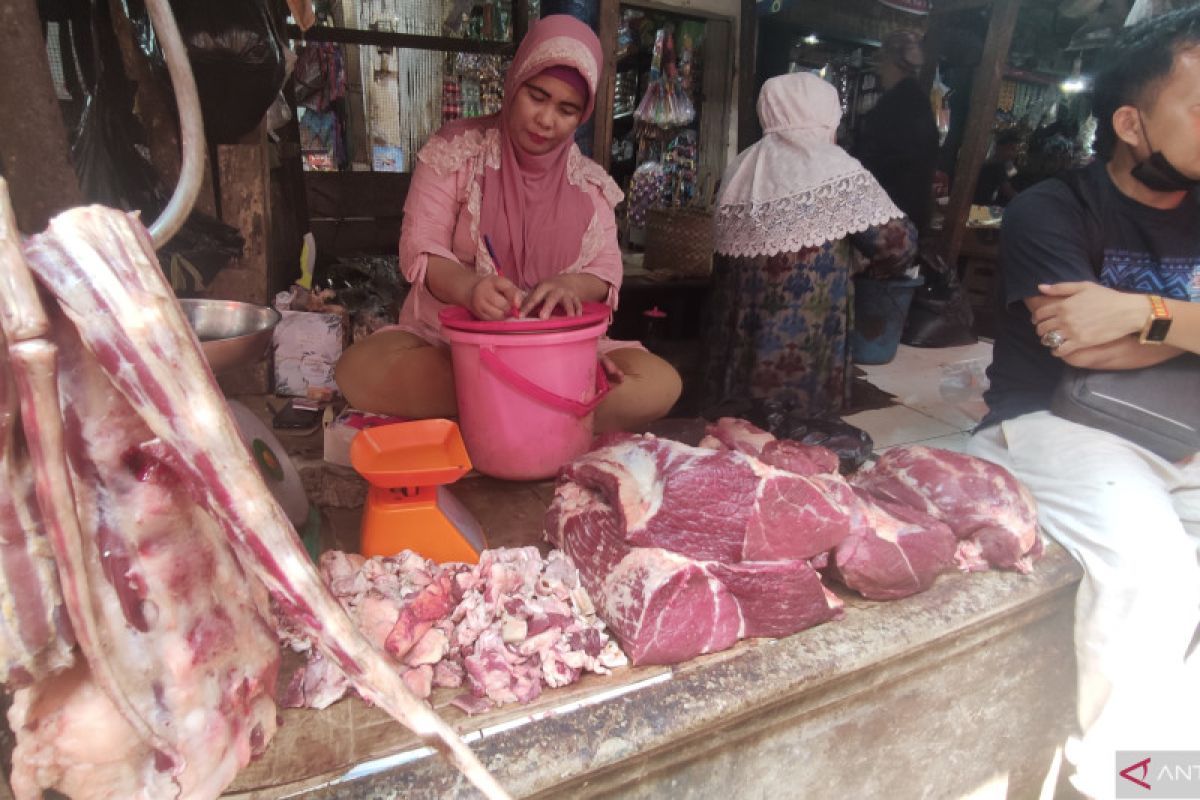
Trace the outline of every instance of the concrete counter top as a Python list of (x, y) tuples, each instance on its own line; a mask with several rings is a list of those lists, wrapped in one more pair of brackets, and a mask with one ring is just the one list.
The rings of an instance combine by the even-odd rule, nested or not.
[[(846, 595), (846, 617), (781, 640), (756, 640), (673, 667), (625, 668), (606, 678), (591, 676), (572, 687), (549, 691), (528, 707), (506, 707), (473, 719), (446, 705), (455, 692), (436, 693), (432, 701), (510, 792), (522, 797), (807, 797), (853, 798), (958, 797), (990, 785), (1009, 797), (1036, 797), (1041, 780), (1074, 720), (1074, 665), (1071, 644), (1073, 597), (1081, 571), (1060, 546), (1051, 545), (1031, 576), (1004, 572), (944, 575), (927, 593), (881, 604)], [(235, 787), (237, 797), (377, 798), (478, 796), (458, 774), (380, 712), (352, 699), (322, 711), (285, 711), (285, 724), (263, 759), (244, 770)]]

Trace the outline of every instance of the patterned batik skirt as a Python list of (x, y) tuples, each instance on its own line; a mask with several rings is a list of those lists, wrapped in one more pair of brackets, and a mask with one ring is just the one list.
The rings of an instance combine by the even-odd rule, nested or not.
[(846, 239), (802, 250), (768, 256), (736, 257), (716, 253), (704, 333), (703, 407), (707, 411), (725, 404), (752, 400), (772, 401), (803, 416), (814, 417), (836, 414), (847, 404), (852, 373), (849, 336), (852, 301), (851, 267), (853, 255)]

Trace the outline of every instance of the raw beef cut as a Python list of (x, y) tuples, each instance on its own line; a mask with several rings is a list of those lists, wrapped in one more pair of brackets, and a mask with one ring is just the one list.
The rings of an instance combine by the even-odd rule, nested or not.
[(19, 421), (17, 391), (10, 372), (4, 337), (0, 332), (0, 488), (0, 619), (0, 682), (13, 689), (25, 686), (70, 666), (73, 661), (73, 639), (50, 546), (42, 526), (27, 449)]
[[(545, 686), (560, 687), (575, 682), (584, 671), (602, 674), (629, 662), (607, 635), (574, 566), (557, 550), (544, 559), (535, 547), (484, 550), (477, 565), (458, 563), (437, 564), (407, 550), (394, 556), (365, 559), (361, 555), (330, 551), (321, 556), (320, 570), (326, 584), (366, 636), (397, 658), (397, 669), (414, 694), (427, 698), (434, 687), (459, 687), (465, 682), (469, 691), (453, 703), (471, 715), (500, 704), (535, 700)], [(294, 674), (283, 702), (286, 706), (324, 708), (353, 688), (342, 673), (302, 638), (285, 635), (296, 650), (309, 650), (309, 664)]]
[(725, 448), (748, 454), (771, 466), (801, 475), (832, 474), (838, 472), (839, 458), (834, 452), (822, 446), (810, 445), (792, 440), (781, 440), (745, 420), (728, 417), (724, 417), (706, 427), (706, 438), (700, 442), (700, 446), (715, 449)]
[[(70, 210), (53, 219), (48, 231), (22, 243), (0, 178), (0, 322), (8, 358), (0, 366), (16, 385), (27, 460), (5, 439), (0, 490), (19, 505), (0, 511), (3, 568), (25, 569), (19, 549), (36, 539), (23, 517), (32, 483), (40, 525), (50, 548), (70, 629), (56, 624), (54, 588), (27, 572), (18, 579), (36, 595), (14, 616), (5, 608), (5, 623), (19, 632), (4, 643), (7, 678), (30, 684), (15, 691), (9, 720), (17, 736), (11, 785), (20, 800), (55, 790), (81, 800), (93, 797), (217, 797), (242, 765), (265, 748), (277, 724), (272, 689), (280, 652), (266, 615), (266, 594), (302, 634), (348, 677), (358, 693), (399, 720), (443, 754), (490, 799), (507, 796), (453, 730), (414, 696), (387, 656), (365, 639), (328, 592), (245, 447), (197, 341), (157, 262), (147, 233), (135, 216), (97, 207)], [(42, 642), (74, 635), (77, 665), (29, 655)], [(0, 397), (0, 415), (11, 415), (12, 402)]]
[[(865, 597), (882, 600), (901, 598), (927, 589), (938, 575), (954, 566), (957, 540), (946, 524), (925, 513), (877, 498), (858, 490), (862, 508), (866, 515), (865, 524), (851, 526), (849, 535), (835, 549), (827, 572)], [(700, 445), (717, 449), (727, 448), (751, 455), (779, 469), (809, 476), (836, 473), (839, 465), (838, 457), (826, 448), (778, 438), (745, 420), (725, 417), (706, 427), (707, 435)]]
[(826, 590), (808, 560), (831, 548), (865, 520), (854, 492), (837, 477), (808, 478), (774, 469), (740, 452), (697, 448), (648, 436), (615, 438), (563, 469), (546, 522), (546, 537), (565, 552), (580, 569), (581, 581), (634, 664), (677, 663), (699, 654), (720, 651), (746, 636), (784, 636), (840, 615), (841, 601)]
[(881, 498), (875, 498), (858, 489), (868, 523), (850, 535), (834, 549), (834, 558), (827, 571), (843, 583), (868, 598), (878, 600), (899, 599), (928, 589), (938, 575), (954, 567), (957, 540), (947, 524), (926, 514)]
[(1032, 561), (1041, 555), (1042, 545), (1038, 533), (1036, 504), (1031, 494), (1011, 473), (996, 464), (964, 454), (921, 446), (893, 447), (882, 453), (876, 462), (852, 476), (852, 483), (873, 496), (915, 509), (945, 522), (959, 540), (956, 559), (960, 568), (967, 570), (986, 569), (990, 566), (1028, 572), (1032, 569)]
[[(50, 677), (20, 691), (8, 717), (17, 735), (11, 782), (17, 797), (36, 797), (47, 787), (72, 797), (96, 797), (100, 786), (124, 787), (112, 796), (147, 797), (216, 797), (246, 763), (265, 748), (276, 728), (275, 684), (280, 657), (278, 642), (260, 615), (266, 593), (248, 580), (218, 524), (194, 502), (176, 472), (153, 454), (157, 440), (84, 348), (73, 327), (61, 321), (52, 328), (59, 357), (59, 385), (67, 474), (59, 479), (71, 496), (73, 534), (56, 525), (56, 536), (76, 553), (57, 562), (67, 581), (67, 601), (73, 617), (86, 661), (67, 675)], [(114, 749), (97, 748), (91, 735), (103, 729), (128, 740), (121, 745), (122, 758), (111, 759)], [(102, 708), (110, 720), (95, 719)]]
[(774, 468), (738, 451), (691, 447), (678, 442), (647, 436), (627, 436), (608, 446), (594, 450), (563, 469), (562, 478), (597, 491), (614, 510), (625, 542), (634, 547), (659, 547), (692, 559), (734, 562), (808, 559), (828, 550), (845, 538), (852, 526), (864, 524), (858, 499), (849, 485), (837, 474), (801, 475)]

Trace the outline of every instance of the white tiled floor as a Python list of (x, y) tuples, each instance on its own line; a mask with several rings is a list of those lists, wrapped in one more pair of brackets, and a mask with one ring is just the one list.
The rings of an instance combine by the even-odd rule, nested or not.
[(981, 398), (986, 385), (983, 371), (991, 361), (991, 342), (982, 341), (970, 346), (931, 349), (900, 346), (896, 357), (889, 365), (861, 366), (873, 385), (896, 396), (898, 404), (888, 408), (866, 411), (846, 417), (846, 421), (870, 433), (878, 450), (900, 444), (917, 443), (959, 451), (963, 449), (970, 431), (987, 410)]

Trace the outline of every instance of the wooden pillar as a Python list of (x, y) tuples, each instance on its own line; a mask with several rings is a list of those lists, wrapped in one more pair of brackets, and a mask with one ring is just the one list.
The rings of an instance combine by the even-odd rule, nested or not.
[(604, 60), (604, 66), (597, 90), (594, 114), (593, 160), (606, 170), (610, 167), (613, 124), (613, 108), (617, 54), (617, 33), (620, 12), (618, 0), (599, 0), (598, 35)]
[(970, 109), (962, 145), (957, 158), (954, 182), (942, 229), (942, 248), (947, 264), (955, 266), (962, 246), (979, 172), (985, 160), (998, 101), (1005, 66), (1020, 6), (1021, 0), (996, 0), (992, 7), (983, 53), (973, 81)]
[(77, 178), (69, 157), (68, 141), (50, 71), (36, 0), (11, 0), (0, 4), (0, 108), (5, 109), (4, 120), (0, 127), (0, 170), (7, 179), (19, 228), (27, 234), (42, 231), (51, 216), (67, 208), (83, 204)]
[(707, 20), (704, 45), (706, 53), (700, 78), (702, 89), (698, 110), (699, 118), (699, 132), (698, 167), (696, 196), (707, 204), (713, 189), (721, 179), (727, 162), (731, 122), (738, 110), (733, 108), (734, 92), (736, 46), (734, 42), (734, 20), (727, 18)]
[(755, 0), (741, 0), (739, 30), (737, 78), (738, 84), (738, 127), (737, 148), (739, 152), (745, 149), (758, 138), (758, 128), (756, 112), (757, 90), (756, 74), (757, 60), (758, 19)]
[(515, 0), (512, 4), (512, 15), (513, 41), (514, 45), (518, 45), (523, 39), (527, 32), (531, 21), (529, 17), (529, 0)]
[[(276, 283), (273, 279), (269, 245), (270, 207), (270, 173), (265, 123), (261, 124), (237, 144), (216, 146), (221, 220), (238, 229), (244, 238), (244, 250), (241, 258), (219, 272), (204, 292), (207, 297), (270, 305), (272, 299), (269, 295)], [(230, 395), (260, 393), (268, 391), (270, 384), (269, 361), (264, 359), (255, 364), (223, 374), (219, 378), (220, 386)]]
[(268, 258), (266, 242), (269, 217), (269, 170), (265, 126), (261, 124), (237, 144), (217, 146), (221, 220), (238, 229), (246, 241), (242, 258), (219, 273), (207, 288), (206, 295), (214, 298), (236, 300), (266, 305), (269, 301)]

